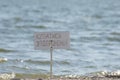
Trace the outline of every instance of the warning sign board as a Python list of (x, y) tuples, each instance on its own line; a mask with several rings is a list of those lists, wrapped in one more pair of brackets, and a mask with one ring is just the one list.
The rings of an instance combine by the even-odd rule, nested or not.
[[(38, 32), (34, 34), (34, 42), (35, 48), (36, 50), (43, 49), (50, 49), (51, 44), (54, 50), (55, 49), (65, 49), (70, 48), (70, 35), (68, 31), (56, 31), (54, 32)], [(51, 42), (52, 40), (52, 44)]]

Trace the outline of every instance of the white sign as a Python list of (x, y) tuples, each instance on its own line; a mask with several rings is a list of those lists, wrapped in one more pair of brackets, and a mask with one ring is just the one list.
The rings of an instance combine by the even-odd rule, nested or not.
[(41, 32), (35, 33), (34, 37), (35, 41), (34, 40), (35, 49), (39, 50), (40, 49), (50, 49), (51, 45), (53, 49), (61, 49), (70, 48), (70, 36), (68, 31), (57, 31), (59, 32), (55, 31), (57, 32)]

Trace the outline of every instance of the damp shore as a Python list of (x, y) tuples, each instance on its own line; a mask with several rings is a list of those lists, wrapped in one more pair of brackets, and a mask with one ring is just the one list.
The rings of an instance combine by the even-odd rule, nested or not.
[(111, 78), (105, 77), (90, 77), (82, 76), (78, 78), (55, 78), (51, 79), (41, 78), (33, 78), (35, 79), (31, 78), (14, 78), (10, 80), (120, 80), (120, 78), (116, 78), (112, 77)]
[(115, 80), (120, 80), (120, 75), (116, 74), (115, 71), (113, 75), (112, 73), (113, 73), (112, 71), (111, 74), (108, 75), (109, 74), (105, 74), (105, 72), (94, 72), (96, 73), (91, 73), (84, 75), (53, 75), (52, 79), (50, 79), (50, 78), (49, 74), (18, 74), (12, 73), (6, 74), (8, 73), (2, 74), (0, 76), (0, 80)]

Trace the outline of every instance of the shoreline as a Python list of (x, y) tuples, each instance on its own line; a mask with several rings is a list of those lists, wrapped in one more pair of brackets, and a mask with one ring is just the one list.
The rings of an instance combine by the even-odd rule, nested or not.
[[(106, 72), (108, 71), (103, 71), (90, 73), (83, 75), (53, 75), (53, 76), (52, 80), (120, 80), (120, 71), (118, 70), (119, 71)], [(14, 73), (6, 73), (0, 74), (0, 80), (51, 80), (50, 77), (50, 75), (48, 74), (24, 74), (16, 73), (12, 72)]]
[(70, 76), (65, 77), (67, 76), (55, 76), (51, 79), (49, 77), (43, 78), (42, 77), (36, 78), (26, 78), (28, 77), (24, 78), (14, 78), (10, 80), (119, 80), (120, 80), (120, 76), (103, 76), (105, 77), (101, 76), (102, 77), (96, 76), (78, 76), (80, 77), (73, 75), (74, 76), (68, 75)]
[(34, 79), (30, 78), (15, 78), (9, 80), (120, 80), (120, 78), (114, 78), (110, 77), (112, 78), (104, 77), (81, 77), (79, 78), (58, 78), (48, 79), (38, 78)]

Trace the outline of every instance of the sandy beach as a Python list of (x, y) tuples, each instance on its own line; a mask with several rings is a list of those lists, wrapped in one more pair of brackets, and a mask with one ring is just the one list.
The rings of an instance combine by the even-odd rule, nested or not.
[[(101, 77), (82, 77), (80, 78), (70, 78), (72, 79), (68, 78), (55, 78), (51, 80), (119, 80), (120, 80), (120, 78), (113, 78)], [(41, 79), (43, 78), (33, 79), (27, 78), (25, 79), (15, 78), (10, 80), (49, 80), (51, 79)]]
[(50, 75), (48, 74), (49, 75), (44, 74), (40, 75), (40, 74), (35, 75), (31, 74), (18, 74), (12, 73), (6, 74), (8, 73), (2, 74), (0, 74), (0, 80), (120, 80), (120, 76), (119, 71), (108, 72), (102, 71), (103, 72), (98, 72), (90, 73), (83, 75), (53, 75), (52, 79), (50, 79)]

